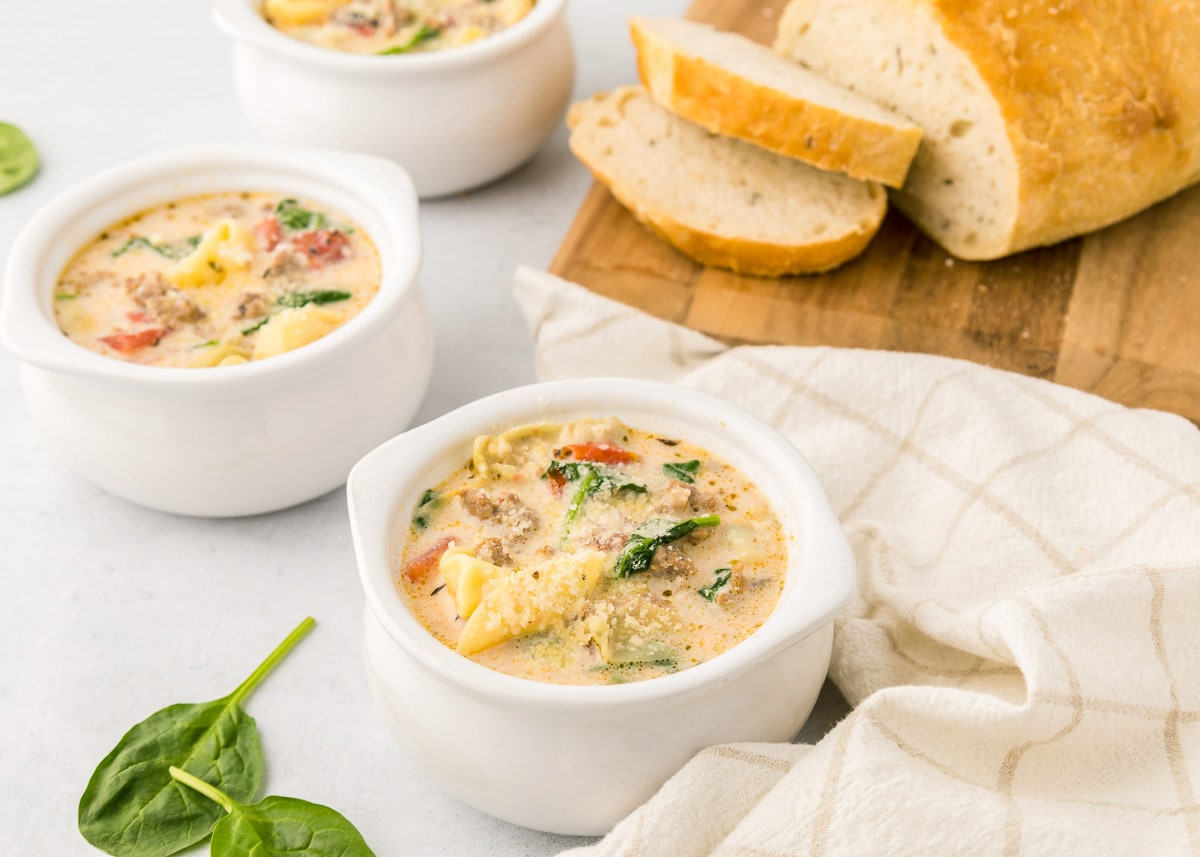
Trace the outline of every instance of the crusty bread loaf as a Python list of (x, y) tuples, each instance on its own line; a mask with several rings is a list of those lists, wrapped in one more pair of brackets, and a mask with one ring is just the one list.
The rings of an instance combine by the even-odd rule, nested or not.
[(879, 186), (815, 168), (735, 139), (715, 135), (657, 105), (642, 87), (625, 87), (574, 105), (569, 116), (571, 150), (632, 214), (670, 243), (699, 262), (757, 276), (777, 276), (828, 270), (860, 253), (878, 229), (886, 210), (886, 192)]
[(783, 155), (796, 158), (822, 168), (897, 187), (902, 184), (922, 137), (922, 130), (911, 121), (817, 75), (738, 34), (718, 31), (707, 25), (679, 19), (632, 18), (629, 25), (637, 51), (640, 77), (656, 101), (669, 110), (714, 132), (743, 139)]
[(775, 50), (844, 86), (874, 98), (921, 124), (926, 134), (904, 187), (892, 200), (947, 251), (966, 259), (990, 259), (1094, 230), (1132, 214), (1200, 179), (1200, 4), (1194, 0), (970, 0), (793, 0), (781, 18)]

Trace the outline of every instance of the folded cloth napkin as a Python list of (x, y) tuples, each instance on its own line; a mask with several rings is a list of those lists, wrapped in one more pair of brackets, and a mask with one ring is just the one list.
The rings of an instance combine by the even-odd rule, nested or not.
[(727, 346), (690, 330), (658, 320), (541, 272), (521, 269), (515, 291), (535, 336), (539, 375), (546, 379), (603, 375), (652, 377), (707, 391), (758, 415), (788, 437), (816, 467), (855, 549), (860, 583), (853, 602), (836, 623), (831, 676), (854, 710), (815, 746), (748, 744), (706, 749), (600, 843), (569, 852), (577, 857), (725, 855), (1200, 855), (1200, 432), (1186, 420), (1163, 413), (1131, 410), (1071, 389), (957, 360), (921, 355), (821, 348)]

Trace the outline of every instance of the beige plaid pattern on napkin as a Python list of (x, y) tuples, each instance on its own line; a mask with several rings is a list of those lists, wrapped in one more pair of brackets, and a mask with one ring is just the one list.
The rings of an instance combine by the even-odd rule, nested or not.
[(517, 276), (517, 296), (535, 334), (539, 374), (546, 379), (592, 375), (652, 376), (705, 390), (755, 413), (787, 436), (814, 463), (854, 547), (859, 569), (858, 595), (837, 622), (831, 676), (855, 710), (817, 745), (735, 745), (704, 749), (651, 800), (596, 845), (570, 852), (578, 857), (725, 855), (1166, 855), (1200, 853), (1200, 433), (1190, 423), (1164, 413), (1131, 410), (1074, 390), (956, 360), (925, 356), (823, 348), (727, 347), (695, 332), (655, 319), (543, 273), (524, 269)]

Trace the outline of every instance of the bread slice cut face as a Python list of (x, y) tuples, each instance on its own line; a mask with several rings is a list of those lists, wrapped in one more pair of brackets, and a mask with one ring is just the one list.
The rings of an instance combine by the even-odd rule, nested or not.
[(737, 139), (717, 135), (662, 108), (642, 87), (624, 87), (574, 105), (569, 116), (571, 150), (636, 218), (686, 255), (702, 263), (756, 276), (776, 276), (827, 271), (860, 254), (878, 230), (886, 212), (887, 194), (880, 185), (821, 170)]
[(1166, 1), (1021, 3), (987, 0), (792, 0), (780, 20), (775, 50), (815, 72), (901, 112), (922, 126), (926, 133), (904, 187), (893, 195), (893, 203), (949, 252), (966, 259), (990, 259), (1086, 233), (1122, 219), (1200, 180), (1200, 3)]
[(631, 36), (637, 49), (639, 74), (655, 100), (669, 110), (714, 132), (743, 139), (774, 152), (826, 169), (895, 187), (902, 185), (924, 133), (917, 124), (782, 57), (777, 53), (742, 36), (686, 20), (637, 17), (630, 21)]
[(990, 259), (1009, 253), (1018, 211), (1018, 174), (1016, 160), (1000, 108), (969, 56), (946, 39), (931, 8), (920, 3), (897, 3), (892, 0), (797, 0), (788, 6), (780, 21), (775, 48), (786, 57), (853, 90), (866, 93), (914, 117), (926, 134), (904, 187), (893, 196), (893, 202), (927, 234), (956, 256), (967, 259)]

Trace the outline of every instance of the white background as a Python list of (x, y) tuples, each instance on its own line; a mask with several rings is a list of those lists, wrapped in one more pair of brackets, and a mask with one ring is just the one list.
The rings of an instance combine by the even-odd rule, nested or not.
[[(150, 512), (104, 494), (67, 471), (45, 446), (21, 399), (16, 361), (0, 351), (0, 818), (1, 853), (22, 857), (94, 853), (75, 830), (76, 803), (93, 769), (129, 726), (167, 703), (212, 699), (230, 692), (295, 624), (311, 613), (319, 625), (250, 699), (246, 707), (259, 723), (268, 765), (264, 793), (292, 795), (333, 806), (353, 820), (379, 856), (449, 854), (548, 854), (579, 841), (535, 833), (490, 819), (442, 794), (393, 744), (370, 700), (361, 664), (360, 638), (362, 606), (341, 490), (283, 513), (234, 521), (191, 520)], [(254, 139), (234, 99), (227, 42), (210, 23), (208, 4), (197, 0), (0, 0), (0, 120), (22, 125), (41, 150), (45, 166), (34, 184), (0, 200), (0, 258), (31, 213), (54, 194), (103, 167), (143, 154), (190, 143)], [(424, 422), (484, 394), (534, 381), (531, 341), (511, 296), (511, 272), (517, 264), (548, 265), (590, 183), (586, 171), (571, 158), (561, 129), (530, 164), (488, 189), (422, 206), (426, 259), (422, 281), (432, 307), (438, 344), (433, 382), (416, 422)], [(623, 22), (630, 13), (680, 15), (686, 0), (573, 0), (569, 14), (578, 54), (577, 97), (634, 79), (634, 65)]]

